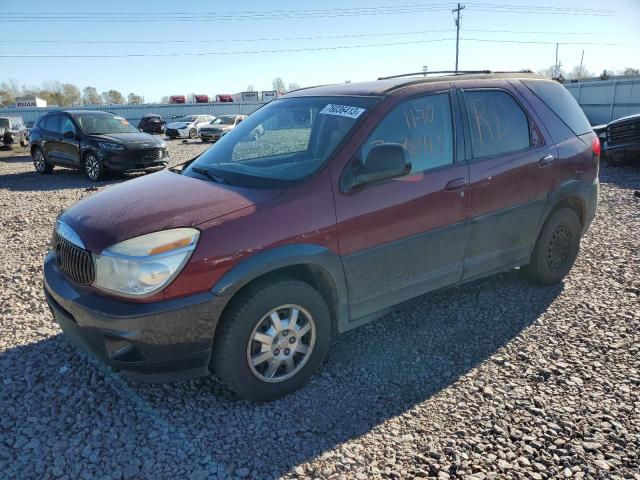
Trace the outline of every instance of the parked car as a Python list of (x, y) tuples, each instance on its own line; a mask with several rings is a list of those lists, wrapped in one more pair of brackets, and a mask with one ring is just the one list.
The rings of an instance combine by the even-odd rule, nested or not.
[(109, 172), (141, 171), (156, 171), (166, 168), (169, 160), (165, 142), (146, 133), (142, 133), (122, 117), (107, 112), (83, 110), (69, 110), (49, 113), (39, 118), (31, 133), (31, 153), (36, 171), (42, 174), (50, 174), (55, 165), (83, 169), (89, 179), (93, 181), (100, 180)]
[(196, 138), (198, 134), (198, 127), (202, 126), (212, 121), (215, 117), (208, 115), (187, 115), (174, 122), (167, 124), (165, 130), (165, 135), (170, 138)]
[(29, 143), (29, 132), (26, 127), (22, 118), (17, 116), (0, 116), (0, 127), (4, 130), (2, 142), (7, 145), (19, 143), (21, 146), (26, 147)]
[(165, 131), (165, 127), (166, 123), (160, 115), (152, 114), (148, 114), (143, 117), (140, 121), (138, 125), (139, 130), (146, 133), (155, 134), (163, 134)]
[(218, 117), (207, 124), (200, 127), (199, 135), (203, 143), (204, 142), (212, 141), (216, 142), (224, 135), (230, 131), (245, 119), (247, 115), (223, 115)]
[[(44, 263), (45, 295), (55, 317), (68, 337), (126, 375), (142, 381), (167, 381), (206, 375), (210, 367), (237, 395), (257, 401), (271, 400), (301, 387), (320, 365), (333, 335), (367, 323), (403, 302), (428, 292), (518, 267), (535, 283), (548, 285), (560, 282), (569, 273), (597, 207), (599, 142), (573, 96), (560, 84), (529, 73), (501, 73), (433, 77), (415, 76), (297, 90), (262, 107), (182, 169), (169, 170), (116, 185), (87, 198), (62, 213), (55, 226), (53, 246)], [(265, 134), (257, 140), (250, 133), (261, 126)]]
[(607, 162), (619, 162), (625, 160), (636, 160), (640, 159), (640, 114), (635, 114), (618, 119), (611, 122), (606, 126), (606, 142), (604, 146), (604, 152)]

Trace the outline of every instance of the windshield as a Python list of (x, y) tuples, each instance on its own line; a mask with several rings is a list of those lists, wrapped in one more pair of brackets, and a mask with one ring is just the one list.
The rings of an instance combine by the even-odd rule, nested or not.
[(8, 129), (9, 127), (9, 119), (5, 118), (0, 118), (0, 128), (3, 128)]
[(178, 122), (181, 122), (190, 123), (194, 122), (196, 120), (197, 116), (185, 116), (176, 121)]
[(103, 134), (126, 133), (139, 133), (139, 130), (131, 125), (125, 118), (113, 115), (103, 114), (83, 114), (85, 113), (73, 115), (82, 130), (90, 134)]
[(217, 118), (210, 122), (211, 125), (219, 125), (217, 124), (231, 125), (233, 124), (235, 120), (235, 116), (222, 116)]
[(369, 97), (303, 97), (274, 100), (245, 119), (193, 162), (182, 174), (204, 178), (203, 169), (228, 183), (246, 186), (273, 186), (291, 183), (311, 175), (325, 163), (336, 148), (368, 110), (374, 106), (378, 99)]

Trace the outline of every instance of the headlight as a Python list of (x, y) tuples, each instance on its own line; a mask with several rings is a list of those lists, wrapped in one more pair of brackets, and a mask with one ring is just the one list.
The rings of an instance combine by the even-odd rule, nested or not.
[(159, 147), (162, 148), (166, 148), (167, 145), (165, 141), (161, 141)]
[(183, 268), (195, 248), (199, 235), (199, 231), (191, 228), (178, 228), (153, 233), (133, 238), (114, 245), (106, 249), (100, 254), (94, 254), (96, 273), (94, 284), (96, 288), (126, 296), (135, 297), (147, 296), (156, 293), (171, 282)]
[(102, 148), (106, 150), (114, 150), (112, 151), (119, 150), (124, 150), (125, 147), (123, 145), (115, 143), (103, 142), (98, 142), (98, 145)]

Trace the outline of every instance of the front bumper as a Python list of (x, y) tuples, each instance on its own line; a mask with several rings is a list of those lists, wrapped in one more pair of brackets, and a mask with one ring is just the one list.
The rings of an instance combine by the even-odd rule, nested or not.
[(161, 170), (167, 167), (169, 160), (169, 156), (166, 148), (155, 147), (145, 149), (127, 148), (124, 150), (113, 150), (100, 149), (98, 153), (106, 169), (114, 171), (154, 171)]
[(167, 382), (207, 375), (216, 324), (227, 299), (208, 292), (172, 300), (143, 304), (110, 298), (76, 286), (67, 280), (58, 267), (53, 254), (49, 253), (45, 258), (44, 269), (44, 290), (46, 299), (54, 318), (70, 341), (104, 363), (135, 380), (145, 382)]
[(190, 131), (193, 127), (189, 128), (179, 129), (165, 128), (165, 135), (170, 138), (187, 138), (189, 137), (189, 133)]
[(620, 161), (636, 159), (640, 159), (640, 143), (625, 144), (613, 145), (609, 145), (606, 143), (604, 149), (604, 153), (607, 160), (612, 161)]

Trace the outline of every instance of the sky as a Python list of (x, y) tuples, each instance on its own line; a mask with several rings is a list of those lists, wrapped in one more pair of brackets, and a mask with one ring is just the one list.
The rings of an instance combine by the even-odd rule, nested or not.
[[(453, 70), (455, 63), (455, 32), (453, 4), (439, 0), (265, 1), (216, 2), (195, 0), (184, 2), (159, 0), (134, 2), (119, 0), (106, 2), (31, 0), (22, 10), (18, 1), (0, 0), (1, 11), (13, 14), (0, 17), (0, 82), (14, 78), (20, 85), (37, 86), (50, 80), (96, 87), (99, 92), (115, 89), (126, 95), (132, 92), (144, 96), (146, 102), (158, 101), (164, 95), (237, 93), (251, 85), (257, 90), (271, 90), (274, 76), (303, 86), (371, 80), (381, 76), (428, 70)], [(584, 68), (593, 72), (640, 66), (640, 0), (569, 0), (555, 3), (508, 0), (476, 0), (463, 3), (459, 63), (460, 70), (490, 69), (495, 70), (543, 69), (555, 63), (556, 42), (560, 42), (558, 59), (567, 70), (578, 64), (584, 49)], [(108, 57), (129, 54), (146, 56)], [(547, 43), (509, 43), (514, 41)], [(596, 13), (588, 9), (605, 10)]]

